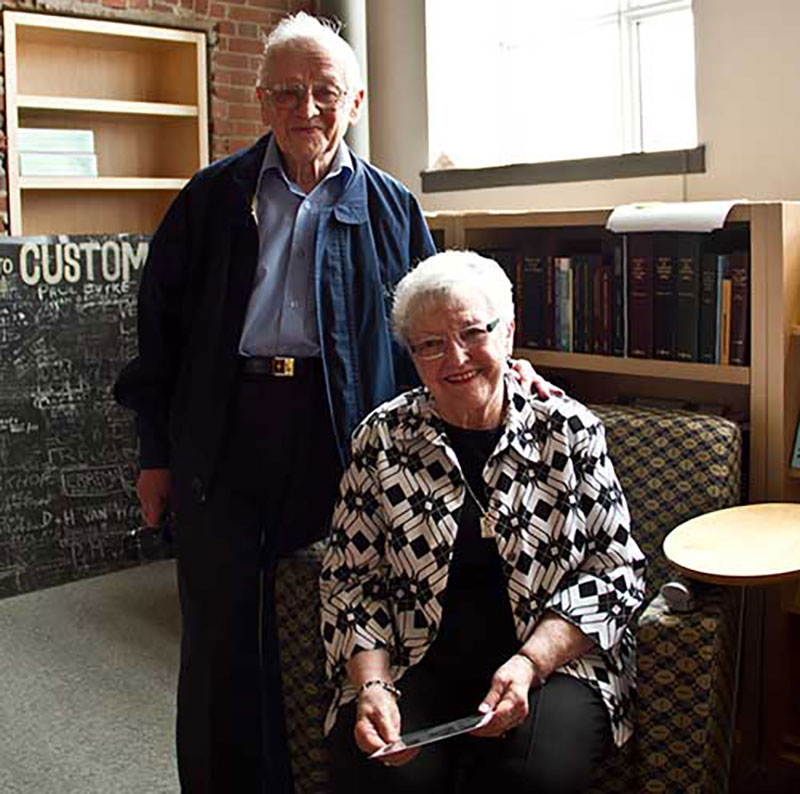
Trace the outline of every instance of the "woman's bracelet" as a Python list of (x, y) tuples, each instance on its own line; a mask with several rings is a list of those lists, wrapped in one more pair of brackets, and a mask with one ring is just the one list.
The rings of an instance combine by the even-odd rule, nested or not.
[(537, 663), (533, 658), (526, 654), (520, 651), (515, 654), (517, 656), (525, 660), (532, 668), (537, 680), (538, 680), (541, 685), (545, 685), (546, 679), (541, 673), (539, 667)]
[(358, 689), (357, 694), (360, 695), (371, 687), (378, 686), (391, 694), (398, 700), (401, 696), (401, 691), (393, 685), (393, 683), (380, 679), (374, 679), (362, 683)]

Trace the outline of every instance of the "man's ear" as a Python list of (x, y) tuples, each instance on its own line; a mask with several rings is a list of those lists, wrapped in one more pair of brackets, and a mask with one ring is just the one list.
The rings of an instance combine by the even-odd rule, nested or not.
[(259, 103), (262, 120), (266, 127), (271, 128), (272, 126), (272, 117), (271, 113), (272, 107), (270, 103), (267, 91), (264, 87), (260, 85), (256, 87), (256, 96)]
[(360, 89), (355, 95), (351, 103), (348, 118), (349, 124), (353, 125), (357, 123), (361, 114), (361, 106), (365, 97), (365, 89)]

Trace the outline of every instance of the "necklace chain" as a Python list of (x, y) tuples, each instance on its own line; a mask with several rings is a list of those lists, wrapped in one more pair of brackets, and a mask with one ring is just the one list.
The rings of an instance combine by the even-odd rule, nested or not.
[(467, 492), (472, 499), (474, 501), (480, 512), (481, 517), (486, 517), (487, 513), (486, 509), (477, 497), (475, 493), (471, 487), (465, 475), (464, 477), (464, 484)]

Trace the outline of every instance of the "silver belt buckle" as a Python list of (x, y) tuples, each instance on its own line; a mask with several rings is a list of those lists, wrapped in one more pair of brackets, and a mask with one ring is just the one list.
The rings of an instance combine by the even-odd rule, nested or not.
[(295, 359), (292, 357), (272, 357), (271, 374), (276, 377), (294, 377), (294, 367)]

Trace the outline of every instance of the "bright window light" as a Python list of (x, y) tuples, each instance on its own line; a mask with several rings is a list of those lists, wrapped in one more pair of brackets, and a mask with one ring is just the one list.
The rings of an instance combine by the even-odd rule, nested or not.
[(521, 163), (573, 159), (694, 147), (697, 143), (694, 77), (694, 39), (691, 0), (492, 0), (426, 0), (426, 21), (430, 168), (474, 168)]

